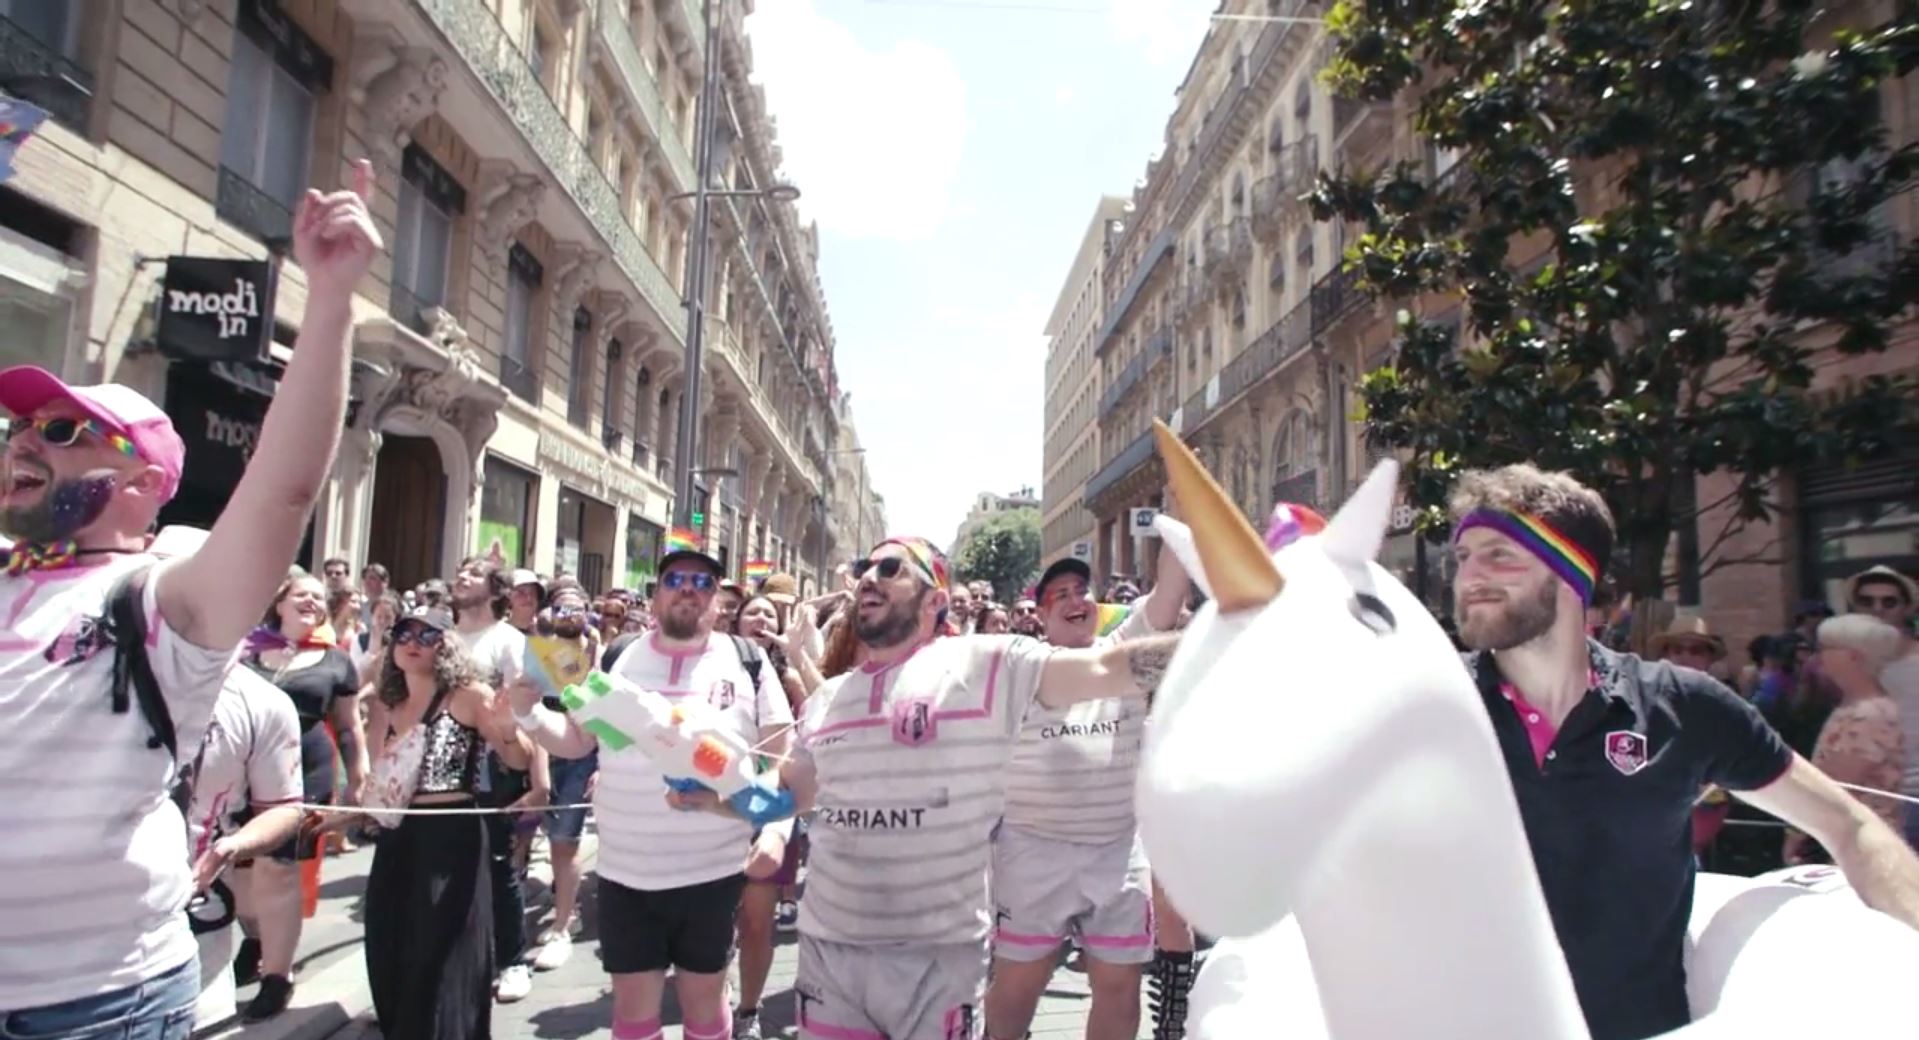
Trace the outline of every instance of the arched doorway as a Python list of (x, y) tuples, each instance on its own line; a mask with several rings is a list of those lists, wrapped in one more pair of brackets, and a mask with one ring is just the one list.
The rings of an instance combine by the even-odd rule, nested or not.
[(368, 561), (387, 565), (395, 589), (408, 589), (427, 579), (438, 577), (442, 558), (447, 479), (439, 446), (430, 438), (386, 433), (376, 463), (368, 543)]

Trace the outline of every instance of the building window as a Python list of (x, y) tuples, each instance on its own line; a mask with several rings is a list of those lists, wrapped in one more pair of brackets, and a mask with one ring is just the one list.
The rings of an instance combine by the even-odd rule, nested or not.
[(583, 307), (576, 310), (573, 318), (571, 350), (568, 375), (568, 420), (577, 427), (584, 429), (588, 426), (591, 383), (590, 330), (592, 322), (591, 314)]
[(0, 54), (0, 79), (6, 80), (6, 91), (47, 110), (52, 117), (77, 132), (85, 133), (94, 85), (93, 74), (79, 63), (81, 53), (79, 29), (86, 4), (45, 0), (0, 0), (0, 22), (11, 23), (6, 54)]
[(454, 215), (464, 211), (465, 192), (452, 176), (417, 147), (409, 144), (402, 156), (402, 173), (393, 246), (394, 267), (390, 313), (417, 331), (425, 331), (424, 311), (445, 305)]
[(228, 107), (222, 137), (216, 208), (220, 216), (271, 245), (291, 242), (291, 210), (307, 187), (316, 99), (332, 80), (332, 61), (307, 34), (263, 0), (250, 0), (239, 5), (227, 93)]
[(489, 455), (485, 462), (484, 478), (481, 489), (482, 507), (479, 529), (479, 549), (485, 553), (497, 542), (509, 566), (523, 566), (528, 563), (527, 550), (531, 547), (534, 517), (532, 508), (538, 479), (534, 474)]
[(1297, 233), (1295, 243), (1295, 263), (1302, 282), (1311, 281), (1314, 264), (1314, 244), (1311, 227), (1303, 228)]
[(501, 380), (508, 390), (525, 400), (538, 403), (538, 379), (534, 363), (536, 300), (543, 274), (541, 264), (523, 247), (516, 243), (509, 249), (505, 325), (505, 341), (502, 356)]

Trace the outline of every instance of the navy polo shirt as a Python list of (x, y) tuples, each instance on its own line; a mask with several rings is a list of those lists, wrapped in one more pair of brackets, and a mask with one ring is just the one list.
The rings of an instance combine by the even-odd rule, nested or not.
[(1588, 642), (1595, 683), (1560, 726), (1543, 761), (1537, 758), (1525, 724), (1501, 689), (1503, 681), (1491, 653), (1465, 654), (1501, 745), (1546, 900), (1594, 1040), (1642, 1040), (1689, 1023), (1683, 958), (1694, 887), (1691, 817), (1694, 803), (1705, 784), (1717, 784), (1733, 791), (1761, 789), (1785, 774), (1793, 754), (1757, 710), (1705, 673), (1610, 651), (1596, 642)]

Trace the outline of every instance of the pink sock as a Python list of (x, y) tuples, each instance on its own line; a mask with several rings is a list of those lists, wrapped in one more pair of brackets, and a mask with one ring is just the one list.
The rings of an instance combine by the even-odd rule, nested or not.
[(659, 1018), (637, 1021), (624, 1021), (616, 1018), (613, 1023), (612, 1032), (614, 1040), (657, 1040), (662, 1034), (662, 1024)]
[(697, 1024), (689, 1021), (683, 1024), (683, 1035), (686, 1040), (731, 1040), (732, 1030), (731, 1009), (723, 1006), (720, 1018), (713, 1024)]

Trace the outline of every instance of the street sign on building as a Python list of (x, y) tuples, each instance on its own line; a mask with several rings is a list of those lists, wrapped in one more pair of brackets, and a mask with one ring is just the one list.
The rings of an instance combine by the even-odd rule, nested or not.
[(1082, 540), (1073, 543), (1071, 554), (1072, 558), (1083, 561), (1091, 561), (1093, 557), (1093, 545), (1091, 541)]
[(1137, 538), (1157, 537), (1157, 532), (1153, 526), (1155, 520), (1158, 514), (1158, 510), (1151, 507), (1139, 507), (1130, 510), (1129, 526), (1133, 536)]

